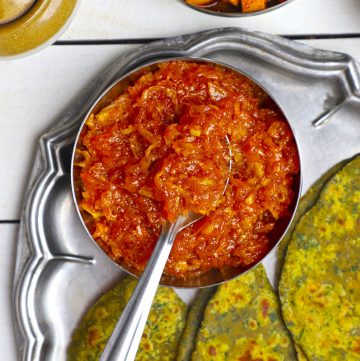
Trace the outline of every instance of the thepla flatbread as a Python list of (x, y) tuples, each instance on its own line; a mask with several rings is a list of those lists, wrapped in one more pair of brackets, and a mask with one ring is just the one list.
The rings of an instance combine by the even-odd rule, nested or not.
[(286, 361), (297, 360), (291, 338), (282, 320), (279, 303), (264, 270), (263, 266), (259, 265), (254, 269), (239, 277), (220, 286), (206, 307), (200, 330), (197, 337), (195, 350), (192, 355), (192, 361), (252, 361)]
[[(125, 278), (114, 288), (100, 298), (89, 310), (82, 320), (74, 335), (70, 346), (68, 350), (68, 361), (98, 361), (107, 341), (110, 336), (121, 313), (129, 299), (138, 281), (134, 278), (129, 276)], [(157, 291), (143, 335), (136, 358), (137, 361), (172, 361), (176, 359), (180, 339), (184, 328), (187, 309), (186, 305), (176, 294), (172, 289), (160, 286)]]
[(330, 360), (352, 361), (360, 360), (360, 156), (350, 162), (325, 185), (315, 206), (302, 217), (295, 230), (288, 248), (279, 286), (283, 314), (287, 327), (309, 360), (325, 361)]

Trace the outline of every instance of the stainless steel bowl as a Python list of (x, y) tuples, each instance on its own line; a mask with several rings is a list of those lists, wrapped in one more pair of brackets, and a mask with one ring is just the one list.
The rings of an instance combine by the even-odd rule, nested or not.
[[(247, 77), (265, 91), (275, 103), (287, 119), (280, 105), (263, 86), (250, 76), (228, 65), (210, 60), (195, 58), (182, 58), (178, 57), (154, 62), (146, 64), (124, 75), (104, 91), (91, 107), (80, 126), (75, 142), (72, 155), (71, 166), (71, 180), (73, 197), (79, 217), (91, 240), (100, 248), (101, 248), (93, 238), (89, 230), (93, 222), (92, 217), (86, 212), (80, 210), (78, 203), (81, 198), (81, 186), (80, 171), (79, 167), (75, 166), (76, 160), (76, 149), (81, 147), (80, 137), (84, 129), (85, 122), (91, 113), (96, 113), (109, 104), (126, 90), (126, 88), (147, 72), (156, 70), (161, 63), (177, 60), (214, 64), (227, 68)], [(164, 274), (161, 279), (161, 284), (168, 286), (186, 288), (193, 288), (213, 286), (222, 283), (238, 276), (253, 268), (267, 256), (272, 253), (283, 237), (287, 230), (294, 216), (299, 201), (301, 185), (301, 159), (299, 174), (294, 186), (294, 200), (291, 209), (291, 217), (285, 222), (280, 222), (274, 230), (272, 244), (267, 254), (256, 263), (248, 267), (240, 267), (228, 268), (221, 270), (211, 270), (199, 276), (187, 279), (178, 278)], [(123, 264), (119, 264), (112, 260), (109, 255), (109, 259), (120, 267), (124, 271), (134, 276), (138, 276), (135, 271)], [(292, 131), (296, 143), (296, 138), (293, 130), (290, 124), (289, 125)], [(296, 144), (300, 160), (300, 155), (297, 143)]]
[(184, 3), (186, 5), (198, 11), (212, 15), (216, 16), (231, 17), (249, 17), (253, 16), (267, 13), (275, 10), (295, 0), (287, 0), (284, 2), (277, 5), (272, 6), (263, 10), (256, 11), (247, 13), (244, 13), (235, 9), (232, 11), (228, 11), (214, 10), (214, 7), (210, 5), (206, 6), (200, 6), (192, 5), (186, 2), (186, 0), (178, 0)]

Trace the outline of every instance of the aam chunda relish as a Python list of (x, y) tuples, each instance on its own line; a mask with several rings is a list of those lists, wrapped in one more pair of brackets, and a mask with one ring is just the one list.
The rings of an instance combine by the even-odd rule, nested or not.
[[(158, 69), (141, 76), (125, 92), (96, 114), (89, 115), (82, 133), (76, 157), (77, 166), (81, 167), (82, 197), (79, 207), (93, 219), (90, 231), (97, 242), (115, 261), (138, 273), (142, 271), (150, 256), (165, 220), (174, 221), (178, 215), (190, 209), (207, 214), (204, 218), (181, 232), (176, 239), (165, 270), (167, 274), (185, 278), (203, 273), (213, 268), (220, 269), (241, 266), (247, 267), (262, 258), (271, 247), (277, 225), (289, 218), (294, 202), (296, 181), (299, 170), (299, 159), (292, 132), (282, 113), (267, 94), (249, 79), (230, 69), (217, 65), (198, 62), (172, 61), (159, 64)], [(233, 163), (230, 176), (228, 166), (229, 146), (224, 140), (227, 135), (230, 142)], [(229, 184), (223, 194), (225, 177), (229, 177)]]

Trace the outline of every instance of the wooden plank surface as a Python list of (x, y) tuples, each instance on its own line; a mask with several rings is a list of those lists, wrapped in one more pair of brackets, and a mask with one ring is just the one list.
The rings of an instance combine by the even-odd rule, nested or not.
[[(102, 45), (78, 46), (52, 46), (37, 54), (13, 61), (2, 62), (0, 69), (0, 101), (2, 132), (2, 140), (0, 144), (0, 154), (5, 155), (0, 158), (0, 167), (6, 176), (0, 177), (0, 220), (20, 219), (22, 202), (39, 137), (66, 108), (73, 98), (103, 69), (120, 55), (135, 47), (134, 45)], [(360, 39), (336, 39), (334, 40), (308, 40), (303, 42), (318, 47), (331, 50), (336, 50), (348, 53), (360, 60)]]
[(16, 358), (16, 351), (12, 315), (13, 315), (12, 308), (13, 304), (12, 295), (12, 290), (13, 274), (15, 262), (16, 248), (16, 238), (18, 229), (18, 225), (10, 224), (0, 224), (0, 286), (1, 290), (0, 295), (0, 341), (1, 359), (5, 361), (14, 361)]
[(99, 72), (111, 63), (111, 61), (135, 46), (121, 45), (115, 46), (52, 46), (32, 56), (10, 61), (3, 62), (0, 67), (0, 101), (2, 132), (1, 130), (2, 140), (0, 144), (0, 165), (6, 176), (0, 178), (0, 186), (2, 190), (0, 194), (0, 220), (19, 219), (23, 197), (31, 170), (39, 136), (47, 130), (58, 116), (66, 109), (72, 99), (76, 97)]
[(360, 0), (354, 0), (295, 0), (276, 10), (262, 15), (243, 18), (228, 18), (210, 15), (198, 12), (183, 4), (181, 0), (109, 0), (105, 1), (93, 0), (81, 1), (75, 17), (69, 28), (60, 39), (67, 40), (92, 39), (127, 39), (150, 38), (161, 38), (214, 28), (234, 26), (283, 35), (310, 34), (329, 34), (360, 33)]

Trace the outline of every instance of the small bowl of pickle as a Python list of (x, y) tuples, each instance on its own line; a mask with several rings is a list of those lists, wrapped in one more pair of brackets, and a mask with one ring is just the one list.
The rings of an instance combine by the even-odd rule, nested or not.
[(212, 15), (224, 16), (233, 17), (241, 17), (254, 15), (258, 15), (278, 8), (292, 1), (293, 0), (183, 0), (186, 4), (195, 9)]

